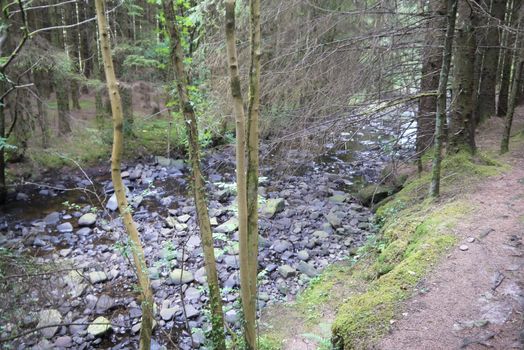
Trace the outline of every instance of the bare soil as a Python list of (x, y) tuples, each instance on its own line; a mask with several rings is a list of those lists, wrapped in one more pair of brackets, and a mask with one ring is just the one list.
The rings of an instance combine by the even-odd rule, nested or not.
[[(522, 239), (524, 230), (524, 143), (518, 142), (506, 157), (513, 168), (503, 175), (491, 178), (479, 185), (474, 193), (458, 194), (476, 207), (454, 230), (460, 242), (420, 284), (425, 293), (417, 294), (403, 304), (397, 320), (391, 320), (392, 326), (390, 334), (378, 344), (377, 349), (394, 350), (423, 349), (427, 350), (456, 349), (524, 349), (524, 252)], [(485, 127), (482, 137), (481, 149), (497, 149), (502, 127), (502, 120), (494, 118)], [(522, 108), (518, 123), (522, 123)], [(522, 130), (517, 123), (515, 130)]]

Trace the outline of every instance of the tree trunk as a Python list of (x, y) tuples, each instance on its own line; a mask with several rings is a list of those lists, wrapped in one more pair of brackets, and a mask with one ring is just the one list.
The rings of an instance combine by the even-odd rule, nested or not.
[(461, 4), (459, 11), (460, 28), (456, 30), (456, 49), (454, 59), (453, 92), (451, 116), (449, 126), (448, 153), (455, 153), (462, 149), (467, 149), (473, 153), (475, 149), (475, 126), (473, 113), (474, 105), (474, 65), (476, 46), (475, 32), (471, 20), (475, 14), (467, 4)]
[(108, 91), (111, 101), (113, 121), (113, 144), (111, 162), (111, 170), (112, 180), (118, 204), (120, 214), (129, 236), (132, 254), (139, 284), (143, 298), (142, 305), (142, 323), (140, 333), (139, 346), (141, 350), (150, 350), (153, 323), (153, 297), (144, 254), (140, 237), (136, 224), (133, 219), (126, 196), (121, 174), (121, 161), (123, 150), (123, 117), (121, 100), (117, 82), (112, 62), (111, 49), (108, 35), (104, 4), (104, 0), (95, 0), (100, 42)]
[(511, 133), (512, 124), (515, 108), (518, 102), (518, 91), (521, 86), (524, 61), (524, 50), (522, 47), (523, 35), (520, 31), (522, 28), (524, 13), (524, 6), (519, 11), (518, 28), (518, 34), (515, 42), (513, 68), (513, 79), (508, 104), (508, 110), (506, 115), (504, 131), (501, 142), (500, 153), (503, 154), (509, 152), (509, 141)]
[[(428, 30), (425, 40), (426, 44), (423, 49), (422, 56), (421, 87), (421, 93), (427, 93), (437, 90), (439, 82), (439, 74), (442, 64), (442, 48), (444, 40), (444, 36), (442, 32), (445, 27), (445, 23), (446, 5), (445, 1), (429, 1), (429, 11), (431, 15), (436, 16), (434, 20), (428, 21)], [(437, 102), (437, 98), (435, 94), (434, 96), (424, 96), (419, 99), (417, 126), (416, 151), (419, 171), (422, 171), (421, 156), (429, 149), (433, 143), (433, 138), (435, 127), (435, 117)]]
[(163, 0), (163, 6), (166, 26), (170, 37), (171, 56), (176, 82), (179, 101), (181, 106), (186, 126), (186, 131), (189, 144), (189, 154), (192, 172), (192, 186), (196, 209), (199, 228), (203, 247), (206, 273), (209, 289), (212, 327), (211, 338), (214, 349), (226, 350), (222, 304), (214, 251), (214, 245), (205, 192), (205, 186), (201, 169), (200, 152), (197, 119), (187, 88), (189, 78), (184, 66), (184, 56), (179, 28), (178, 29), (172, 0)]
[(123, 108), (124, 122), (124, 128), (125, 134), (130, 136), (133, 135), (134, 118), (133, 114), (134, 112), (132, 102), (133, 104), (132, 91), (132, 86), (128, 84), (121, 83), (120, 88), (122, 99)]
[(58, 113), (58, 129), (59, 135), (65, 135), (71, 133), (71, 121), (69, 103), (69, 95), (62, 81), (58, 76), (54, 78), (54, 88), (56, 97)]
[(442, 130), (443, 123), (446, 118), (446, 109), (447, 89), (448, 79), (452, 54), (453, 39), (455, 27), (458, 0), (448, 0), (448, 14), (447, 27), (442, 62), (442, 69), (440, 73), (439, 84), (437, 94), (437, 106), (435, 128), (434, 155), (432, 165), (432, 178), (430, 188), (430, 195), (433, 197), (438, 197), (440, 193), (440, 177), (443, 141), (442, 138), (443, 135)]
[(237, 195), (239, 230), (240, 275), (241, 293), (241, 300), (245, 320), (244, 331), (244, 336), (247, 350), (256, 349), (256, 325), (252, 321), (256, 316), (256, 310), (250, 302), (251, 298), (249, 253), (248, 230), (248, 219), (246, 167), (245, 161), (246, 151), (246, 141), (245, 118), (237, 56), (235, 26), (235, 0), (226, 0), (225, 5), (226, 12), (225, 21), (225, 28), (226, 44), (228, 59), (231, 92), (236, 123), (236, 165), (237, 187)]
[(481, 71), (480, 81), (477, 104), (477, 116), (478, 122), (482, 122), (495, 114), (496, 110), (496, 95), (495, 97), (497, 78), (497, 72), (499, 60), (499, 55), (501, 43), (501, 39), (499, 27), (503, 23), (506, 6), (506, 0), (492, 0), (491, 5), (491, 16), (488, 22), (488, 27), (485, 40), (483, 44), (484, 47), (483, 52), (484, 52)]
[(249, 269), (249, 293), (248, 307), (249, 313), (245, 315), (245, 320), (247, 324), (256, 325), (256, 319), (257, 283), (258, 269), (258, 183), (259, 161), (259, 132), (260, 96), (260, 83), (261, 67), (260, 63), (261, 53), (260, 3), (260, 0), (250, 0), (250, 45), (251, 51), (250, 55), (249, 92), (247, 127), (247, 209), (248, 220), (247, 227), (248, 261)]
[[(511, 82), (511, 76), (513, 60), (514, 60), (513, 53), (513, 48), (516, 37), (513, 32), (507, 31), (506, 36), (504, 53), (504, 58), (502, 67), (501, 80), (499, 92), (497, 112), (497, 116), (504, 117), (507, 113), (509, 93)], [(509, 24), (512, 28), (518, 26), (518, 15), (522, 2), (521, 0), (513, 0), (512, 8), (508, 17), (510, 18)]]
[[(5, 114), (4, 105), (5, 101), (2, 99), (0, 102), (0, 204), (5, 204), (7, 197), (7, 191), (5, 173), (6, 169), (5, 152), (5, 142), (8, 140), (5, 140)], [(0, 94), (3, 94), (5, 90), (5, 84), (0, 82)]]

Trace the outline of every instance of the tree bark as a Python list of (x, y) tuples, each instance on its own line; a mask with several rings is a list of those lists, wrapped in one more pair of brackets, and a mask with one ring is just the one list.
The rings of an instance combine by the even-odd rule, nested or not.
[(260, 63), (261, 53), (260, 3), (260, 0), (250, 0), (250, 47), (251, 51), (250, 56), (249, 91), (247, 139), (247, 204), (248, 212), (247, 234), (249, 277), (249, 293), (248, 307), (249, 313), (245, 315), (246, 323), (252, 325), (256, 324), (257, 279), (258, 273), (258, 183), (259, 161), (259, 132), (260, 96), (260, 85), (261, 67)]
[(126, 196), (121, 174), (121, 161), (123, 150), (123, 115), (120, 95), (112, 61), (110, 43), (108, 35), (105, 13), (104, 0), (95, 0), (100, 42), (108, 91), (111, 103), (113, 120), (113, 142), (111, 162), (111, 170), (112, 180), (116, 195), (120, 214), (129, 236), (132, 254), (139, 284), (143, 298), (142, 305), (142, 323), (140, 333), (139, 346), (141, 350), (150, 350), (153, 323), (153, 297), (144, 254), (140, 237), (136, 224), (133, 219)]
[(163, 0), (163, 6), (166, 25), (170, 39), (170, 48), (178, 95), (186, 126), (186, 131), (189, 144), (189, 154), (192, 172), (193, 193), (204, 254), (206, 274), (209, 288), (212, 330), (210, 336), (214, 349), (221, 350), (226, 350), (222, 304), (214, 251), (214, 245), (205, 192), (205, 187), (201, 167), (199, 139), (198, 133), (197, 118), (187, 90), (190, 81), (184, 65), (184, 55), (181, 43), (181, 35), (176, 23), (176, 18), (172, 0)]
[(483, 44), (483, 52), (484, 52), (481, 71), (477, 105), (477, 116), (478, 122), (482, 122), (495, 114), (496, 110), (496, 98), (495, 94), (496, 90), (498, 62), (501, 43), (501, 37), (499, 27), (503, 23), (506, 6), (506, 0), (491, 0), (491, 16), (488, 21), (488, 27), (486, 35), (486, 39)]
[(453, 38), (455, 30), (455, 26), (458, 0), (447, 0), (448, 15), (447, 26), (442, 62), (442, 69), (440, 73), (437, 100), (436, 123), (435, 121), (434, 153), (432, 165), (432, 178), (430, 188), (430, 195), (433, 197), (438, 197), (440, 193), (440, 178), (443, 142), (442, 138), (443, 134), (442, 129), (443, 124), (446, 117), (446, 109), (447, 87), (451, 60), (452, 56)]
[(246, 141), (245, 118), (238, 64), (236, 44), (235, 23), (235, 0), (226, 0), (225, 5), (226, 12), (225, 21), (225, 27), (226, 45), (228, 58), (231, 92), (236, 123), (236, 165), (237, 187), (237, 195), (239, 230), (240, 275), (241, 293), (241, 300), (245, 320), (244, 331), (244, 339), (248, 350), (256, 349), (256, 325), (252, 321), (256, 316), (256, 310), (250, 301), (251, 297), (249, 252), (248, 229), (248, 219), (246, 167), (245, 159), (246, 153)]
[(518, 101), (518, 92), (521, 86), (524, 61), (524, 50), (522, 47), (523, 35), (520, 31), (522, 28), (524, 13), (524, 7), (519, 8), (518, 30), (518, 34), (515, 42), (513, 68), (513, 79), (508, 104), (508, 110), (506, 115), (504, 131), (501, 142), (500, 153), (503, 154), (509, 152), (509, 141), (511, 133), (514, 112)]
[(454, 57), (453, 93), (451, 116), (449, 126), (448, 153), (455, 153), (462, 149), (466, 149), (472, 153), (475, 151), (475, 127), (473, 111), (474, 109), (474, 65), (476, 46), (475, 32), (472, 23), (472, 18), (475, 14), (468, 5), (464, 3), (458, 8), (460, 28), (456, 30), (456, 49)]
[[(508, 105), (509, 91), (510, 93), (511, 77), (512, 67), (514, 59), (513, 51), (513, 47), (515, 43), (516, 37), (513, 32), (507, 31), (506, 36), (504, 54), (504, 58), (502, 67), (501, 80), (499, 92), (497, 111), (497, 116), (502, 117), (506, 116)], [(509, 24), (512, 28), (518, 26), (518, 15), (522, 2), (521, 0), (513, 0), (512, 7), (509, 16)]]
[[(439, 74), (442, 64), (442, 55), (444, 39), (443, 31), (445, 27), (446, 19), (446, 5), (445, 1), (429, 1), (429, 14), (435, 17), (435, 19), (428, 21), (425, 44), (422, 54), (421, 88), (421, 93), (437, 91), (439, 82)], [(422, 171), (421, 156), (432, 146), (435, 127), (435, 117), (437, 102), (437, 95), (420, 97), (419, 101), (417, 123), (417, 127), (416, 150), (419, 172)]]

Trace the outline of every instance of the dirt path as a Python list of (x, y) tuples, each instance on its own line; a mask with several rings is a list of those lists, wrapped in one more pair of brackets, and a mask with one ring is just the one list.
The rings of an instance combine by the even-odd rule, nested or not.
[[(421, 284), (427, 292), (413, 297), (404, 304), (398, 320), (392, 320), (392, 331), (376, 348), (385, 350), (478, 349), (524, 349), (524, 249), (523, 245), (524, 219), (524, 146), (521, 142), (508, 156), (512, 169), (504, 175), (492, 178), (480, 185), (475, 193), (465, 196), (476, 208), (454, 231), (461, 241)], [(487, 127), (488, 133), (481, 146), (485, 148), (495, 149), (499, 139), (501, 125), (500, 120), (494, 120)]]

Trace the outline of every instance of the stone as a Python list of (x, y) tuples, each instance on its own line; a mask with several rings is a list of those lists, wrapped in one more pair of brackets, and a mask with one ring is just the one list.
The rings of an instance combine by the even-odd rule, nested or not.
[(115, 301), (109, 296), (105, 294), (104, 294), (99, 297), (99, 298), (96, 304), (96, 313), (100, 314), (104, 314), (107, 310), (109, 310), (115, 306)]
[(324, 240), (328, 239), (329, 235), (328, 233), (324, 231), (318, 230), (319, 231), (315, 231), (313, 234), (314, 237), (320, 240)]
[(73, 227), (71, 223), (67, 222), (66, 222), (57, 226), (57, 228), (58, 232), (63, 233), (68, 233), (73, 232)]
[(188, 319), (193, 318), (200, 315), (200, 311), (199, 311), (192, 305), (186, 305), (185, 310), (185, 315), (186, 315)]
[(302, 250), (297, 253), (298, 260), (299, 259), (305, 261), (309, 260), (310, 257), (308, 251), (304, 250)]
[(194, 277), (195, 279), (198, 283), (203, 285), (203, 284), (207, 283), (207, 279), (205, 267), (200, 267), (195, 273)]
[(179, 269), (174, 269), (169, 275), (168, 282), (169, 284), (176, 285), (186, 284), (191, 282), (194, 280), (194, 276), (191, 272)]
[(283, 211), (285, 206), (285, 200), (282, 198), (272, 198), (266, 200), (261, 209), (264, 216), (268, 218), (272, 218), (273, 217), (278, 213)]
[(79, 226), (90, 226), (96, 223), (97, 217), (98, 216), (94, 213), (86, 213), (79, 218), (78, 222)]
[(357, 196), (360, 200), (364, 206), (369, 206), (378, 203), (401, 189), (399, 187), (380, 185), (371, 184), (361, 189), (357, 194)]
[(27, 201), (29, 200), (29, 196), (27, 194), (20, 192), (18, 194), (17, 192), (16, 200), (19, 201)]
[(235, 217), (233, 217), (228, 220), (217, 227), (215, 228), (215, 232), (222, 233), (231, 233), (237, 230), (238, 226), (238, 219)]
[(292, 266), (285, 264), (287, 265), (283, 265), (278, 268), (278, 273), (284, 278), (286, 278), (291, 277), (296, 275), (296, 271), (295, 268), (291, 267)]
[(316, 277), (319, 273), (312, 265), (304, 261), (300, 261), (298, 265), (298, 271), (299, 271), (304, 274), (311, 278)]
[(160, 310), (160, 314), (161, 318), (165, 321), (170, 321), (175, 315), (176, 314), (181, 311), (181, 308), (177, 306), (169, 308), (163, 308)]
[(232, 309), (232, 310), (227, 311), (224, 315), (226, 322), (233, 325), (237, 323), (239, 319), (239, 316), (236, 310)]
[(91, 336), (97, 337), (102, 335), (111, 330), (112, 328), (110, 321), (105, 317), (101, 316), (99, 316), (88, 326), (87, 330), (88, 334), (93, 335)]
[(475, 242), (475, 238), (473, 237), (468, 237), (467, 240), (468, 243), (471, 243)]
[(466, 251), (470, 248), (466, 245), (464, 244), (462, 245), (460, 245), (459, 248), (461, 251)]
[(87, 236), (92, 233), (92, 229), (88, 227), (82, 227), (84, 228), (80, 228), (76, 233), (81, 236)]
[(108, 278), (105, 272), (101, 271), (93, 271), (95, 272), (90, 272), (88, 275), (89, 280), (94, 284), (106, 281)]
[(39, 332), (41, 332), (44, 338), (49, 339), (53, 337), (58, 330), (59, 326), (51, 327), (46, 327), (54, 324), (60, 324), (62, 321), (62, 317), (59, 311), (52, 309), (46, 309), (39, 312), (39, 322), (36, 328), (45, 327)]
[(330, 225), (335, 229), (341, 227), (342, 221), (334, 212), (331, 212), (326, 215), (326, 218)]
[(49, 225), (55, 225), (59, 222), (60, 218), (60, 214), (57, 212), (53, 212), (49, 214), (44, 218), (44, 222)]
[(292, 244), (290, 242), (282, 240), (278, 240), (274, 242), (273, 246), (273, 250), (274, 250), (279, 253), (283, 253), (283, 252), (288, 250), (292, 248)]
[(335, 204), (340, 204), (346, 201), (347, 197), (346, 195), (342, 194), (334, 194), (334, 195), (328, 198), (328, 201)]
[(227, 255), (226, 257), (225, 255), (224, 261), (229, 268), (238, 269), (239, 267), (239, 257), (235, 255)]
[(117, 200), (116, 195), (114, 192), (109, 199), (106, 205), (106, 208), (112, 211), (116, 211), (118, 208), (118, 204)]
[(67, 348), (72, 346), (73, 344), (72, 338), (69, 336), (61, 336), (56, 339), (54, 343), (54, 346), (60, 348)]
[(181, 223), (187, 223), (191, 217), (191, 216), (187, 214), (183, 214), (185, 215), (182, 215), (178, 217), (177, 216), (177, 220)]

